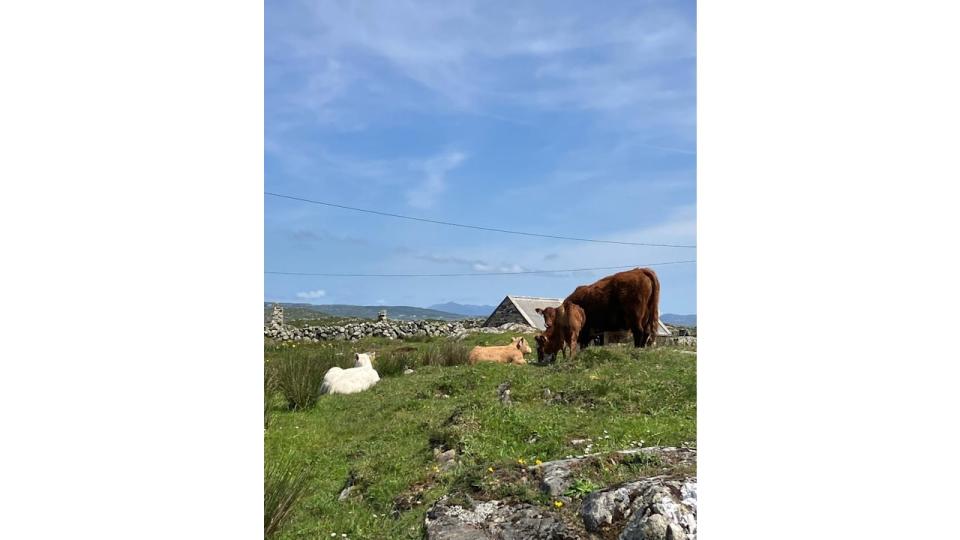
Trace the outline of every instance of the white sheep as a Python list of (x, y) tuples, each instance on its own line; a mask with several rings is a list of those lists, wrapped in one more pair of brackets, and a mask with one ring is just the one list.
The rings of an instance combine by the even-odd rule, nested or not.
[(380, 379), (379, 375), (372, 365), (372, 358), (375, 358), (375, 353), (355, 353), (355, 368), (343, 369), (339, 367), (332, 367), (326, 373), (320, 389), (320, 394), (349, 394), (364, 391), (375, 385)]

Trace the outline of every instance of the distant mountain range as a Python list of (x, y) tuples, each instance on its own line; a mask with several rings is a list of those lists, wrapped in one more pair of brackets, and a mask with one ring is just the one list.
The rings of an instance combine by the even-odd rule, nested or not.
[[(438, 320), (455, 320), (469, 318), (466, 315), (427, 308), (421, 308), (409, 306), (364, 306), (335, 304), (321, 305), (298, 303), (280, 303), (284, 308), (284, 317), (289, 320), (306, 319), (318, 316), (328, 316), (350, 318), (376, 319), (380, 310), (386, 310), (388, 319), (403, 320), (421, 320), (425, 319)], [(265, 316), (267, 320), (272, 312), (273, 302), (264, 302)]]
[(688, 315), (680, 315), (676, 314), (662, 313), (660, 316), (661, 321), (666, 324), (676, 325), (690, 327), (696, 327), (697, 323), (697, 318), (696, 314)]
[(483, 305), (477, 305), (461, 304), (453, 302), (446, 302), (448, 303), (431, 305), (428, 309), (436, 310), (446, 312), (472, 317), (488, 317), (494, 310), (497, 306)]

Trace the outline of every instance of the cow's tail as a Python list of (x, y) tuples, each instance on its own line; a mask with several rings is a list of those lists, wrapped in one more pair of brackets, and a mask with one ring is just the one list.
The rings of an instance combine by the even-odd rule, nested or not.
[(650, 341), (655, 341), (659, 325), (659, 307), (660, 285), (659, 280), (655, 272), (648, 268), (642, 268), (643, 272), (650, 278), (652, 287), (650, 296), (647, 307), (647, 320), (645, 324)]

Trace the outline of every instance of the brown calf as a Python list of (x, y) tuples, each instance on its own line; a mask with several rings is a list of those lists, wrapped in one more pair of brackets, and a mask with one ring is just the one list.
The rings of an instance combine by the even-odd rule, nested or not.
[(575, 358), (578, 348), (578, 339), (585, 323), (586, 317), (584, 310), (579, 306), (571, 302), (565, 302), (558, 308), (546, 308), (542, 311), (538, 309), (537, 311), (543, 314), (546, 322), (548, 314), (546, 310), (550, 310), (550, 323), (545, 331), (536, 337), (538, 361), (543, 362), (545, 358), (549, 361), (553, 361), (557, 352), (566, 349), (570, 349), (569, 358)]

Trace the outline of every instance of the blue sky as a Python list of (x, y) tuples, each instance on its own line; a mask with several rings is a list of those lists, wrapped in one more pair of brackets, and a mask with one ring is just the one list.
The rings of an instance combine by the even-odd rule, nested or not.
[[(694, 2), (372, 2), (308, 2), (265, 3), (265, 187), (270, 191), (351, 206), (454, 222), (558, 235), (652, 243), (696, 244), (696, 35)], [(515, 236), (398, 220), (280, 199), (265, 197), (265, 267), (273, 271), (337, 273), (454, 273), (603, 267), (696, 259), (696, 250), (597, 244)], [(448, 301), (496, 305), (507, 293), (560, 297), (611, 272), (581, 272), (573, 274), (444, 278), (335, 278), (265, 275), (265, 300), (276, 301), (427, 306)], [(653, 267), (660, 276), (662, 312), (696, 313), (696, 264)]]

